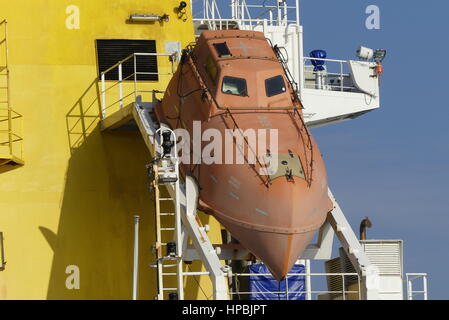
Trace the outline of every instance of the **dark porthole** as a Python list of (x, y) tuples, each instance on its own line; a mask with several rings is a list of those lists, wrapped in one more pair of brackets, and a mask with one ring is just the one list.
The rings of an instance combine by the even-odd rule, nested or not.
[(266, 92), (266, 96), (271, 97), (280, 94), (285, 93), (287, 91), (284, 79), (281, 75), (275, 77), (265, 80)]

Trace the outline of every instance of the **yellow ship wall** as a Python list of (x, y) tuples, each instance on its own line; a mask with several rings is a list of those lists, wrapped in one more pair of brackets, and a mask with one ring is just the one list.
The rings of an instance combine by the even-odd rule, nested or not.
[[(135, 131), (100, 132), (98, 124), (100, 111), (95, 39), (156, 39), (158, 52), (164, 52), (164, 41), (180, 41), (183, 47), (194, 39), (190, 5), (187, 9), (187, 20), (178, 19), (174, 9), (180, 4), (178, 0), (0, 0), (0, 20), (8, 19), (12, 107), (23, 115), (24, 167), (0, 167), (0, 230), (4, 235), (5, 270), (0, 271), (0, 299), (130, 299), (132, 286), (133, 215), (141, 215), (139, 296), (143, 299), (153, 299), (156, 294), (155, 270), (148, 267), (153, 258), (150, 247), (154, 241), (153, 206), (147, 180), (145, 167), (150, 158), (139, 133)], [(210, 297), (211, 292), (208, 278), (188, 279), (187, 298), (202, 299)], [(133, 13), (170, 15), (170, 21), (162, 23), (134, 24), (126, 23), (127, 18)], [(219, 225), (211, 219), (211, 239), (219, 242)], [(161, 82), (152, 84), (153, 89), (164, 90), (169, 79), (163, 77)], [(79, 269), (79, 289), (75, 284)], [(195, 281), (200, 280), (201, 290)]]

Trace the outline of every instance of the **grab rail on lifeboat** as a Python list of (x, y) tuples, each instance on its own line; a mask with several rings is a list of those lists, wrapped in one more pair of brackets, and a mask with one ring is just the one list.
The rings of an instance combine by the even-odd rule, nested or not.
[[(244, 135), (230, 109), (221, 106), (207, 87), (203, 78), (195, 63), (195, 59), (193, 52), (194, 45), (189, 45), (187, 50), (184, 50), (183, 55), (188, 57), (188, 61), (191, 66), (196, 77), (198, 78), (203, 94), (206, 93), (210, 96), (211, 100), (218, 110), (223, 110), (223, 112), (219, 114), (224, 122), (226, 127), (231, 129), (226, 120), (228, 116), (232, 119), (234, 130), (237, 129), (242, 135), (247, 147), (253, 154), (256, 160), (256, 164), (261, 168), (269, 169), (261, 163), (255, 152), (251, 147), (247, 139)], [(303, 143), (304, 149), (305, 161), (307, 169), (306, 178), (309, 188), (312, 183), (313, 161), (313, 148), (311, 136), (301, 115), (296, 105), (291, 108), (280, 108), (286, 111), (290, 116), (297, 129)], [(244, 159), (248, 164), (256, 173), (259, 178), (266, 187), (269, 188), (271, 184), (270, 176), (267, 170), (267, 175), (262, 175), (258, 169), (257, 169), (255, 164), (250, 164), (245, 154)], [(294, 90), (293, 84), (289, 81), (289, 84), (295, 94), (296, 99), (302, 107), (302, 103)], [(300, 119), (301, 127), (299, 127), (296, 120), (296, 116)], [(181, 63), (185, 63), (185, 59), (181, 57)], [(310, 153), (310, 161), (308, 158), (308, 150)], [(292, 108), (293, 112), (289, 112)], [(236, 140), (234, 136), (234, 144)], [(283, 66), (285, 72), (285, 66)]]
[[(236, 120), (232, 113), (228, 108), (226, 111), (220, 115), (227, 129), (237, 130), (242, 136), (248, 149), (248, 152), (251, 151), (256, 162), (255, 164), (249, 163), (249, 159), (245, 154), (243, 149), (243, 156), (245, 160), (249, 165), (256, 173), (259, 178), (266, 187), (269, 188), (271, 184), (270, 174), (266, 166), (263, 166), (259, 159), (256, 152), (252, 149), (250, 144), (247, 138), (243, 133), (243, 132), (238, 125)], [(233, 128), (230, 127), (227, 122), (225, 118), (229, 116), (233, 123)], [(258, 165), (259, 169), (265, 168), (266, 175), (261, 175), (256, 165)], [(237, 144), (235, 136), (233, 137), (234, 144)]]
[[(299, 135), (301, 138), (304, 149), (304, 157), (305, 157), (304, 161), (306, 165), (305, 168), (307, 168), (307, 172), (305, 172), (305, 178), (307, 182), (309, 187), (311, 186), (313, 179), (313, 170), (314, 156), (313, 149), (312, 138), (306, 125), (303, 118), (296, 107), (293, 112), (288, 112), (297, 130)], [(301, 123), (301, 127), (299, 127), (296, 118), (299, 118)], [(310, 153), (310, 160), (308, 154), (308, 153)]]
[[(241, 134), (246, 145), (249, 151), (252, 152), (253, 157), (256, 159), (256, 164), (254, 164), (249, 163), (248, 157), (244, 154), (243, 154), (245, 161), (256, 174), (258, 177), (267, 188), (269, 188), (271, 184), (270, 177), (268, 171), (266, 167), (262, 165), (255, 151), (251, 147), (247, 139), (238, 125), (236, 120), (229, 108), (224, 108), (220, 106), (218, 102), (210, 91), (205, 84), (205, 82), (200, 73), (194, 62), (194, 58), (192, 55), (192, 46), (187, 50), (185, 50), (183, 54), (186, 54), (188, 58), (195, 75), (198, 79), (201, 87), (204, 93), (208, 93), (211, 98), (211, 101), (214, 103), (218, 110), (224, 110), (220, 115), (227, 129), (231, 129), (226, 120), (228, 116), (232, 119), (233, 125), (233, 130), (237, 129)], [(261, 168), (265, 168), (267, 175), (262, 175), (256, 166), (257, 165)], [(181, 58), (181, 63), (185, 62), (184, 58)], [(234, 144), (236, 144), (236, 139), (234, 136)], [(198, 92), (202, 92), (199, 89)]]

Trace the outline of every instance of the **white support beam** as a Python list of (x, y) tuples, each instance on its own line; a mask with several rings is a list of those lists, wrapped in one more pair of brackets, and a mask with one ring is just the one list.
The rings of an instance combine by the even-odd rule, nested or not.
[[(190, 177), (186, 178), (185, 190), (181, 190), (182, 196), (180, 197), (181, 203), (181, 208), (183, 227), (189, 235), (192, 240), (197, 252), (206, 268), (209, 273), (214, 289), (214, 300), (229, 300), (227, 276), (227, 268), (221, 264), (215, 249), (209, 239), (206, 232), (197, 215), (197, 206), (199, 191), (195, 181)], [(185, 198), (182, 202), (183, 195)]]
[(328, 194), (334, 205), (334, 209), (328, 214), (327, 221), (331, 224), (347, 255), (353, 265), (361, 276), (361, 282), (362, 300), (379, 300), (379, 284), (380, 286), (379, 272), (378, 268), (370, 262), (354, 232), (342, 211), (338, 203), (329, 188)]
[[(214, 244), (213, 246), (218, 255), (219, 260), (231, 260), (235, 261), (240, 260), (250, 260), (253, 256), (248, 249), (244, 249), (241, 245), (235, 244)], [(183, 256), (183, 260), (189, 262), (193, 261), (202, 260), (198, 252), (194, 246), (191, 245), (186, 247)]]
[(309, 244), (308, 246), (302, 254), (300, 259), (311, 260), (329, 260), (332, 256), (333, 242), (335, 234), (331, 224), (327, 220), (324, 225), (320, 229), (318, 237), (318, 240), (316, 244)]
[[(181, 206), (180, 209), (181, 213), (182, 225), (181, 237), (183, 253), (187, 248), (187, 238), (192, 239), (196, 253), (205, 266), (213, 284), (215, 300), (229, 300), (228, 285), (227, 277), (228, 273), (228, 267), (222, 265), (215, 249), (209, 239), (206, 232), (197, 215), (197, 205), (199, 193), (198, 188), (195, 182), (191, 177), (187, 177), (185, 185), (181, 184), (179, 198)], [(157, 125), (153, 120), (150, 114), (153, 104), (151, 103), (142, 103), (140, 95), (133, 105), (132, 112), (133, 117), (141, 133), (145, 143), (152, 156), (155, 156), (155, 151), (153, 147), (155, 138), (158, 139), (157, 130)], [(171, 197), (176, 198), (175, 189), (167, 187)], [(122, 123), (120, 117), (117, 117), (116, 121)], [(119, 115), (125, 118), (129, 116), (121, 114)]]

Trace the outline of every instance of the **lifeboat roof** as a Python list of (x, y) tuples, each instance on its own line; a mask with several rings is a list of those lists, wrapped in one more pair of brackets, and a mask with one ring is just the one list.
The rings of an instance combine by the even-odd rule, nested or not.
[(207, 31), (203, 32), (198, 40), (196, 47), (196, 51), (199, 55), (206, 48), (206, 50), (212, 53), (212, 57), (216, 61), (244, 59), (256, 59), (269, 60), (277, 62), (278, 61), (275, 53), (265, 36), (262, 32), (238, 30), (220, 30), (218, 31)]

